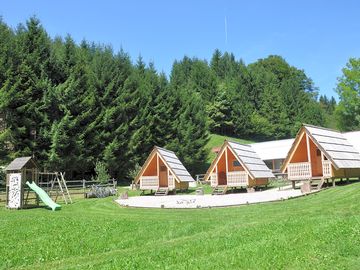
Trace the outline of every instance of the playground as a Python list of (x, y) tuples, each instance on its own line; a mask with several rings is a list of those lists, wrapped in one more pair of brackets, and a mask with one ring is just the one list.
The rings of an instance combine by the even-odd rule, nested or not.
[(41, 202), (45, 207), (53, 211), (61, 209), (61, 205), (56, 202), (61, 201), (62, 204), (73, 204), (73, 198), (92, 198), (96, 197), (101, 198), (118, 194), (116, 187), (117, 183), (115, 179), (107, 179), (106, 182), (100, 182), (96, 180), (66, 180), (65, 176), (65, 172), (58, 172), (40, 171), (38, 165), (32, 157), (21, 157), (13, 160), (4, 170), (6, 174), (6, 182), (1, 184), (5, 184), (5, 188), (0, 189), (0, 205), (3, 201), (7, 209), (21, 209), (39, 207)]

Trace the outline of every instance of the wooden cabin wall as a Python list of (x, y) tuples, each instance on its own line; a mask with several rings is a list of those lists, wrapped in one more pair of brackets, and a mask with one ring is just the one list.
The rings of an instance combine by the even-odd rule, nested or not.
[(148, 164), (148, 165), (144, 171), (143, 176), (156, 176), (157, 174), (157, 166), (158, 168), (157, 159), (157, 154), (154, 155), (154, 156)]
[(179, 189), (184, 190), (189, 188), (189, 183), (187, 182), (180, 182), (180, 183), (177, 181), (175, 181), (175, 185), (176, 189)]
[(226, 151), (227, 151), (228, 159), (228, 170), (229, 172), (236, 171), (244, 171), (244, 169), (241, 165), (239, 166), (235, 166), (233, 165), (234, 161), (238, 161), (237, 160), (235, 156), (229, 148), (227, 148)]
[(306, 136), (304, 135), (298, 145), (290, 161), (290, 163), (306, 162), (308, 161), (307, 152)]
[(161, 159), (159, 159), (159, 186), (162, 187), (167, 187), (168, 185), (168, 169), (167, 167)]
[(263, 186), (267, 185), (269, 181), (268, 180), (267, 178), (251, 179), (249, 176), (249, 187), (262, 186)]
[(335, 170), (334, 166), (333, 169), (333, 173), (335, 178), (353, 178), (360, 177), (360, 169), (343, 169)]
[(335, 170), (333, 167), (333, 171), (334, 177), (339, 178), (345, 177), (345, 169), (343, 169)]
[(314, 142), (310, 139), (309, 138), (310, 150), (311, 164), (312, 172), (312, 176), (322, 176), (323, 174), (322, 167), (321, 152), (318, 152), (318, 149)]
[(217, 164), (218, 175), (217, 173), (218, 180), (218, 184), (221, 185), (225, 185), (227, 184), (226, 177), (226, 165), (225, 150), (220, 157)]

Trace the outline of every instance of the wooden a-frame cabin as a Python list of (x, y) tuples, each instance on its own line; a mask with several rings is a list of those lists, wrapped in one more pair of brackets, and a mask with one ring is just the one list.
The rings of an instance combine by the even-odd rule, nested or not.
[(140, 171), (134, 180), (134, 183), (139, 186), (139, 189), (144, 191), (146, 190), (155, 191), (155, 195), (167, 195), (169, 191), (176, 191), (176, 189), (186, 189), (189, 187), (189, 183), (195, 181), (189, 173), (175, 154), (175, 153), (166, 149), (155, 146), (142, 167)]
[(295, 181), (307, 181), (319, 180), (318, 187), (320, 189), (325, 180), (332, 179), (333, 183), (335, 178), (348, 178), (360, 176), (360, 155), (358, 150), (338, 131), (320, 127), (304, 124), (300, 129), (285, 160), (281, 169), (283, 173), (287, 173), (288, 179), (292, 181), (295, 188)]
[(210, 166), (204, 178), (205, 181), (211, 181), (211, 185), (214, 189), (214, 194), (225, 194), (227, 189), (230, 188), (253, 187), (267, 185), (269, 178), (273, 178), (274, 176), (270, 169), (266, 165), (259, 157), (250, 145), (245, 145), (225, 140), (215, 159)]

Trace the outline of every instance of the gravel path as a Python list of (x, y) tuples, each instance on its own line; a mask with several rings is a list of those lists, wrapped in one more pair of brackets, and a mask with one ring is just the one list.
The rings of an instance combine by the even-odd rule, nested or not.
[(294, 189), (288, 189), (278, 190), (277, 188), (264, 191), (251, 193), (241, 193), (221, 195), (179, 195), (157, 196), (143, 196), (129, 197), (129, 199), (119, 199), (115, 201), (122, 206), (136, 207), (153, 208), (198, 208), (219, 207), (241, 205), (283, 200), (296, 197), (302, 196), (300, 189), (292, 190)]

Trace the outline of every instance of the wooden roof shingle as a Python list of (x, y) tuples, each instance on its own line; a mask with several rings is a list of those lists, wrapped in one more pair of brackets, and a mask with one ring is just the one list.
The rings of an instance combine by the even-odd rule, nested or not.
[(14, 159), (5, 169), (5, 171), (9, 171), (20, 170), (33, 158), (30, 156), (26, 157), (22, 157)]
[(163, 148), (157, 147), (156, 148), (158, 152), (171, 170), (175, 175), (181, 182), (193, 182), (195, 181), (187, 170), (182, 163), (178, 158), (174, 152)]
[(271, 171), (266, 165), (264, 162), (258, 155), (254, 150), (251, 145), (247, 145), (241, 144), (235, 142), (227, 141), (228, 144), (233, 152), (236, 156), (253, 178), (271, 178), (275, 177)]
[(303, 126), (307, 132), (314, 142), (322, 150), (324, 154), (328, 159), (332, 161), (336, 169), (341, 169), (360, 168), (360, 154), (358, 150), (349, 142), (343, 134), (338, 131), (315, 126), (309, 125), (304, 124)]

